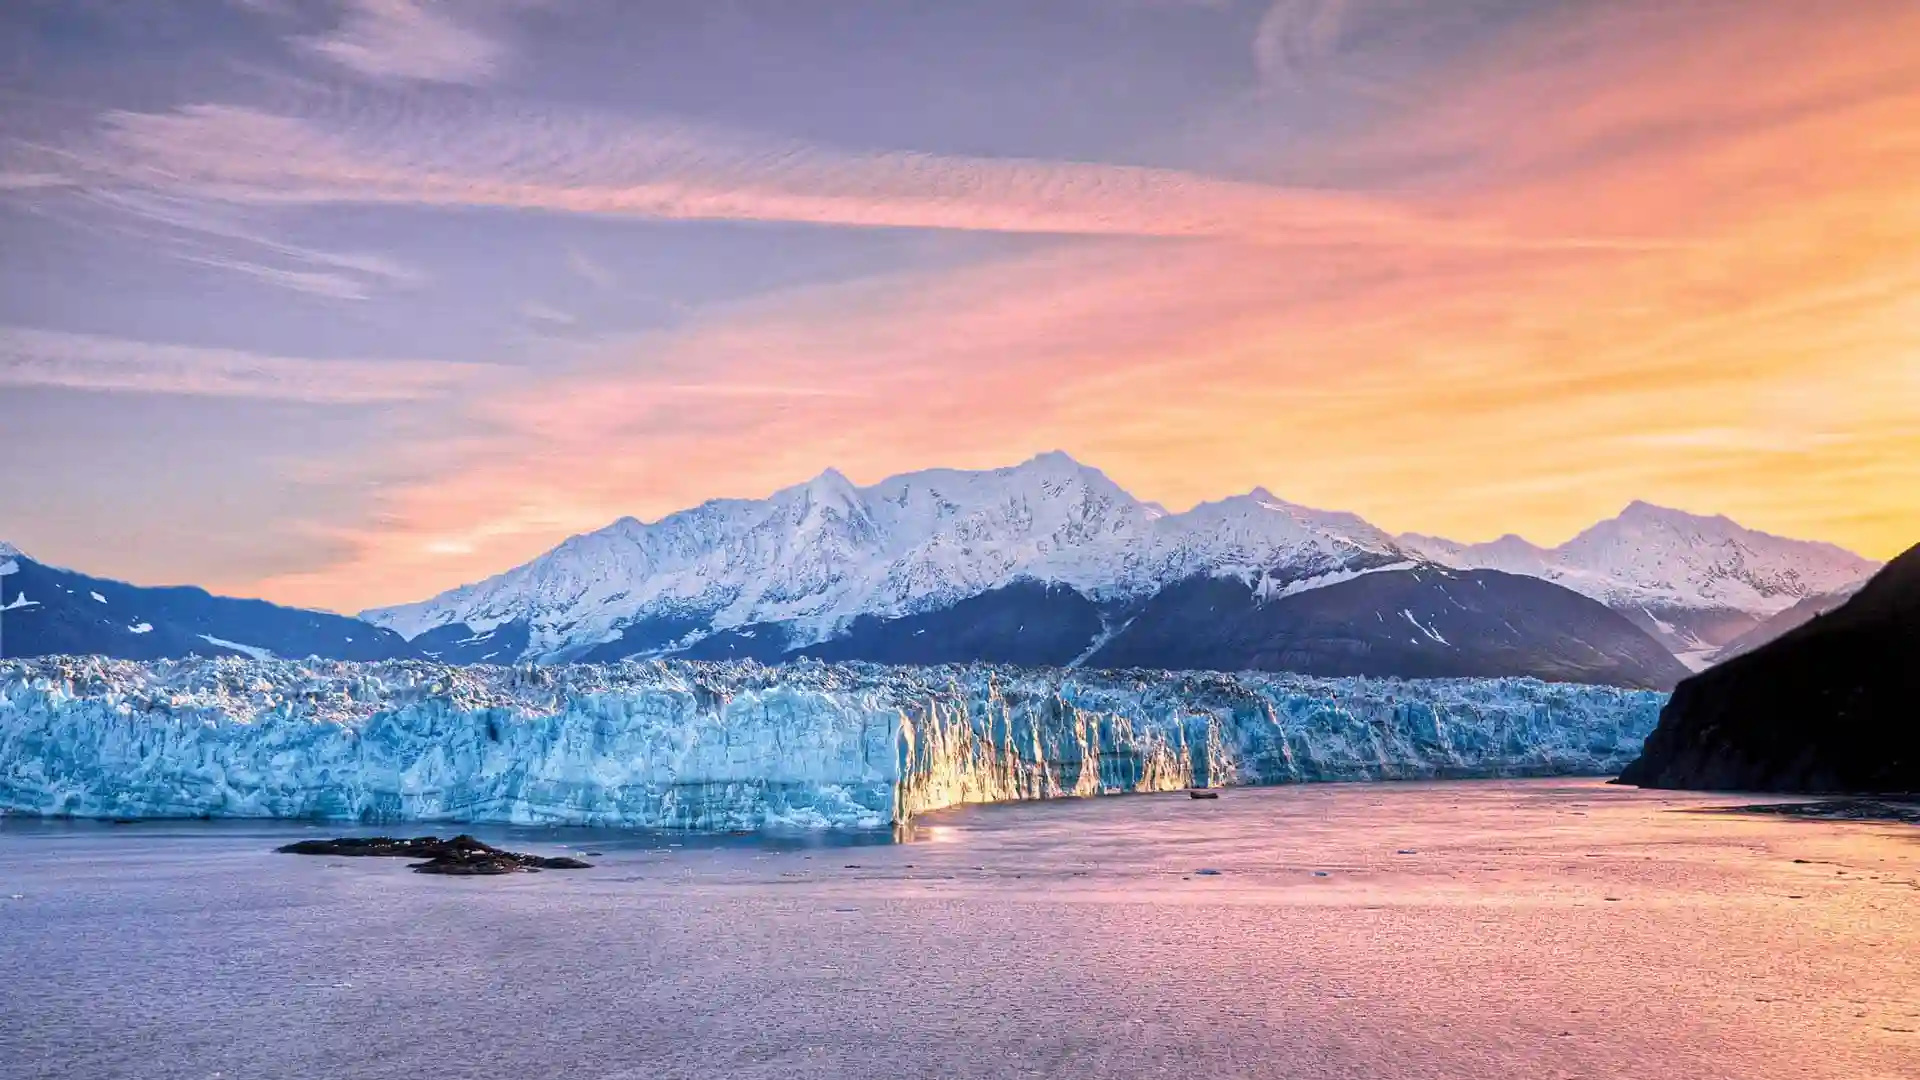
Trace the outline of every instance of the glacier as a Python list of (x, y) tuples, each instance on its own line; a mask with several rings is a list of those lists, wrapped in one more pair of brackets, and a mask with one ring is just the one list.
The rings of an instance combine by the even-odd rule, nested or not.
[(362, 662), (228, 658), (133, 662), (87, 656), (0, 661), (0, 814), (109, 818), (231, 817), (366, 822), (481, 822), (723, 830), (799, 827), (881, 828), (959, 804), (1218, 786), (1334, 781), (1612, 774), (1638, 754), (1667, 697), (1662, 693), (1516, 679), (1412, 681), (1287, 675), (1001, 668), (989, 665), (901, 668), (856, 664), (659, 661), (515, 667), (462, 667), (418, 661)]

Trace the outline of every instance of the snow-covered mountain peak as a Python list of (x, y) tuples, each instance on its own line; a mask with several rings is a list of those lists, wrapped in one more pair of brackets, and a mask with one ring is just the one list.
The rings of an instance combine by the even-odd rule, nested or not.
[(799, 517), (797, 531), (801, 537), (816, 538), (824, 534), (847, 530), (863, 538), (862, 542), (870, 541), (875, 527), (860, 490), (838, 470), (830, 468), (802, 485), (776, 493), (772, 500), (794, 499)]
[(1635, 499), (1618, 514), (1607, 521), (1654, 526), (1664, 525), (1676, 527), (1689, 525), (1697, 527), (1713, 526), (1720, 528), (1740, 529), (1738, 525), (1724, 514), (1704, 515)]
[(1879, 564), (1829, 544), (1789, 539), (1742, 527), (1724, 516), (1707, 517), (1637, 503), (1622, 515), (1587, 529), (1559, 549), (1573, 563), (1639, 586), (1672, 590), (1680, 598), (1719, 602), (1748, 611), (1769, 612), (1781, 610), (1806, 597), (1834, 591), (1871, 574)]
[(1083, 470), (1095, 472), (1099, 470), (1082, 463), (1063, 450), (1054, 449), (1037, 453), (1025, 461), (1009, 468), (1014, 471), (1037, 469), (1045, 469), (1059, 471), (1078, 471)]
[(1639, 517), (1667, 517), (1674, 516), (1691, 517), (1696, 516), (1673, 508), (1665, 507), (1642, 500), (1634, 499), (1615, 518), (1628, 519)]
[(858, 489), (839, 469), (830, 467), (813, 478), (788, 490), (797, 492), (816, 502), (847, 504), (858, 501)]
[(1336, 574), (1347, 574), (1406, 562), (1408, 557), (1390, 536), (1351, 513), (1319, 510), (1287, 502), (1261, 487), (1245, 494), (1199, 504), (1187, 512), (1157, 520), (1138, 560), (1152, 586), (1195, 576), (1235, 577), (1269, 592)]
[(1291, 502), (1276, 496), (1263, 487), (1257, 487), (1248, 493), (1198, 505), (1188, 513), (1199, 521), (1218, 522), (1233, 520), (1251, 522), (1264, 531), (1284, 533), (1296, 538), (1319, 537), (1331, 544), (1352, 546), (1386, 554), (1401, 554), (1404, 550), (1395, 538), (1353, 513), (1320, 509)]
[(1441, 562), (1545, 577), (1619, 608), (1725, 609), (1763, 616), (1783, 609), (1808, 596), (1831, 592), (1872, 574), (1878, 564), (1830, 544), (1784, 538), (1743, 527), (1724, 515), (1706, 516), (1635, 500), (1616, 516), (1593, 525), (1559, 547), (1543, 549), (1511, 534), (1486, 544), (1461, 545), (1426, 537), (1402, 537), (1409, 547)]
[(1063, 451), (1053, 450), (1038, 454), (1014, 466), (991, 470), (992, 475), (1039, 485), (1043, 490), (1075, 485), (1082, 485), (1133, 505), (1140, 505), (1139, 501), (1110, 479), (1102, 470), (1079, 461)]
[(4, 540), (0, 540), (0, 559), (15, 557), (25, 557), (25, 553), (16, 546)]
[(1724, 515), (1703, 515), (1635, 500), (1614, 517), (1601, 521), (1583, 531), (1582, 536), (1633, 538), (1667, 535), (1683, 537), (1691, 541), (1717, 541), (1757, 534), (1743, 528)]

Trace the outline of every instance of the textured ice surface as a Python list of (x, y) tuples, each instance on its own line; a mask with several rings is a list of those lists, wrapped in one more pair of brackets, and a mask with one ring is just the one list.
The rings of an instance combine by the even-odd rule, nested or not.
[(1342, 780), (1608, 774), (1634, 757), (1656, 722), (1664, 694), (1522, 680), (1397, 681), (1256, 674), (1073, 671), (960, 667), (662, 662), (515, 668), (223, 658), (140, 663), (91, 658), (0, 661), (0, 812), (103, 817), (225, 816), (374, 821), (568, 823), (723, 830), (785, 825), (873, 827), (961, 803), (1226, 785)]

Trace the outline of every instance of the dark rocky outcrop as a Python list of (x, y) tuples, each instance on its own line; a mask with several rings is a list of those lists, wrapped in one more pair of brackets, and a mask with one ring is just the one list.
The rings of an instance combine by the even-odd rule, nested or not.
[(825, 640), (799, 646), (789, 624), (761, 623), (702, 634), (696, 620), (643, 620), (576, 659), (597, 661), (664, 655), (682, 659), (757, 661), (773, 665), (803, 658), (908, 665), (987, 662), (1024, 665), (1231, 671), (1258, 670), (1416, 678), (1532, 676), (1547, 680), (1669, 690), (1689, 670), (1625, 616), (1553, 582), (1488, 570), (1454, 570), (1430, 565), (1407, 569), (1378, 569), (1350, 580), (1286, 595), (1266, 595), (1241, 579), (1198, 576), (1178, 581), (1143, 599), (1096, 601), (1066, 586), (1023, 580), (927, 611), (896, 617), (858, 616)]
[(423, 658), (454, 664), (495, 664), (506, 665), (516, 663), (526, 651), (530, 642), (531, 628), (525, 620), (513, 620), (484, 631), (475, 631), (465, 623), (440, 626), (419, 634), (408, 643), (413, 654)]
[(1891, 822), (1920, 825), (1920, 797), (1856, 797), (1836, 798), (1807, 802), (1702, 808), (1695, 812), (1707, 814), (1738, 814), (1788, 817), (1809, 820)]
[(943, 609), (889, 619), (861, 615), (838, 637), (794, 651), (794, 656), (807, 656), (831, 662), (857, 660), (888, 664), (999, 663), (1033, 666), (1064, 666), (1083, 653), (1103, 630), (1099, 606), (1070, 587), (1023, 580), (957, 602)]
[(1890, 563), (1847, 602), (1762, 646), (1681, 682), (1639, 758), (1623, 771), (1619, 782), (1649, 787), (1818, 793), (1920, 793), (1920, 546)]
[(532, 872), (549, 869), (587, 869), (593, 864), (566, 857), (543, 857), (498, 849), (464, 833), (445, 840), (434, 836), (410, 838), (368, 837), (300, 841), (277, 848), (280, 853), (327, 856), (416, 858), (425, 860), (410, 867), (417, 873), (469, 876)]

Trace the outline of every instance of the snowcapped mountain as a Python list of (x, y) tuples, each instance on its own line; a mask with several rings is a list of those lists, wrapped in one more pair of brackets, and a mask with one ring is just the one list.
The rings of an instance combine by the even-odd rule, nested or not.
[(1263, 596), (1292, 592), (1390, 566), (1410, 566), (1413, 562), (1392, 537), (1353, 514), (1312, 509), (1280, 500), (1261, 487), (1248, 494), (1201, 504), (1182, 514), (1157, 517), (1145, 540), (1124, 591), (1128, 596), (1149, 593), (1168, 583), (1193, 577), (1238, 578)]
[(1238, 578), (1267, 592), (1408, 561), (1390, 536), (1351, 515), (1309, 510), (1258, 491), (1172, 515), (1127, 493), (1098, 470), (1053, 451), (1012, 467), (988, 471), (930, 470), (899, 475), (862, 489), (834, 470), (761, 500), (716, 500), (647, 525), (630, 518), (570, 540), (519, 568), (418, 604), (369, 611), (362, 617), (410, 636), (458, 623), (480, 632), (515, 620), (528, 625), (534, 655), (561, 659), (619, 639), (643, 651), (668, 651), (719, 630), (777, 623), (789, 648), (823, 641), (862, 616), (892, 618), (933, 611), (1023, 580), (1066, 587), (1096, 602), (1111, 603), (1147, 595), (1168, 581), (1198, 575)]
[(0, 546), (19, 572), (0, 578), (9, 654), (93, 653), (136, 658), (234, 653), (372, 658), (414, 656), (460, 664), (668, 657), (784, 661), (804, 657), (903, 664), (977, 663), (1254, 669), (1412, 677), (1522, 676), (1662, 689), (1765, 620), (1865, 579), (1875, 564), (1832, 546), (1772, 537), (1727, 521), (1639, 504), (1551, 549), (1511, 536), (1480, 546), (1385, 532), (1355, 515), (1296, 506), (1260, 489), (1175, 513), (1135, 498), (1097, 470), (1056, 451), (995, 471), (925, 470), (858, 487), (835, 469), (761, 499), (720, 499), (646, 523), (630, 518), (570, 539), (525, 565), (419, 603), (367, 612), (358, 620), (215, 597), (196, 589), (147, 589), (54, 569)]
[(1847, 588), (1869, 577), (1880, 565), (1830, 544), (1782, 538), (1740, 526), (1724, 516), (1705, 517), (1636, 501), (1614, 518), (1596, 524), (1557, 548), (1541, 548), (1511, 534), (1486, 544), (1468, 545), (1412, 534), (1397, 538), (1404, 548), (1422, 558), (1458, 568), (1491, 569), (1543, 578), (1605, 603), (1642, 626), (1680, 656), (1700, 659), (1804, 599)]
[[(763, 499), (719, 499), (647, 524), (630, 518), (573, 538), (519, 568), (419, 603), (369, 611), (361, 617), (432, 647), (554, 660), (670, 655), (776, 660), (797, 655), (917, 662), (981, 659), (1052, 665), (1178, 651), (1167, 627), (1224, 619), (1265, 644), (1239, 650), (1250, 656), (1396, 655), (1408, 646), (1462, 648), (1448, 639), (1387, 634), (1405, 603), (1379, 612), (1362, 606), (1390, 593), (1431, 600), (1425, 569), (1485, 570), (1540, 579), (1602, 603), (1682, 659), (1696, 664), (1776, 612), (1865, 578), (1876, 564), (1830, 545), (1777, 538), (1730, 522), (1637, 503), (1554, 549), (1511, 536), (1476, 546), (1416, 535), (1394, 537), (1355, 515), (1288, 504), (1262, 488), (1175, 514), (1133, 497), (1097, 470), (1055, 451), (1011, 467), (987, 471), (925, 470), (858, 487), (834, 469)], [(1515, 673), (1630, 671), (1636, 685), (1670, 681), (1671, 667), (1586, 611), (1490, 578), (1486, 626), (1534, 626), (1487, 667), (1466, 665), (1464, 653), (1421, 660), (1419, 670), (1492, 673), (1511, 659)], [(1377, 574), (1369, 588), (1340, 591), (1341, 604), (1263, 610), (1291, 598)], [(1245, 602), (1199, 584), (1174, 594), (1174, 585), (1227, 581), (1244, 588)], [(1353, 670), (1392, 672), (1370, 660)]]

